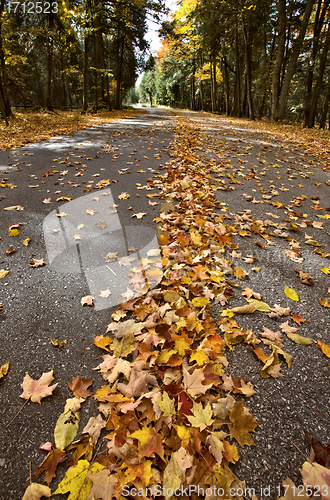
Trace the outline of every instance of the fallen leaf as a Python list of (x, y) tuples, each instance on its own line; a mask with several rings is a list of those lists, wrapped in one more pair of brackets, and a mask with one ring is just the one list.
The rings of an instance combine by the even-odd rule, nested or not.
[(37, 470), (31, 477), (36, 477), (40, 476), (44, 472), (46, 472), (45, 477), (45, 482), (49, 485), (56, 474), (56, 470), (58, 465), (66, 460), (66, 453), (60, 449), (53, 449), (49, 453)]
[(164, 450), (162, 442), (162, 435), (156, 432), (155, 428), (151, 427), (145, 427), (141, 430), (136, 431), (129, 436), (132, 438), (139, 440), (138, 446), (138, 450), (140, 459), (141, 460), (145, 457), (150, 457), (153, 453), (157, 453), (164, 461)]
[(33, 259), (28, 263), (32, 266), (31, 267), (35, 268), (40, 267), (46, 264), (44, 260), (45, 259)]
[(308, 338), (309, 337), (304, 337), (297, 334), (288, 332), (286, 334), (289, 339), (298, 344), (305, 345), (309, 345), (313, 343), (312, 339)]
[(80, 398), (86, 398), (93, 394), (88, 389), (88, 387), (93, 383), (93, 379), (88, 378), (84, 380), (80, 374), (75, 377), (72, 378), (72, 382), (68, 384), (68, 385), (70, 389), (73, 393), (75, 397)]
[(16, 206), (11, 206), (3, 208), (3, 210), (9, 211), (14, 210), (20, 211), (24, 210), (24, 207), (23, 207), (19, 205), (14, 205)]
[(128, 256), (124, 256), (119, 259), (118, 262), (120, 266), (127, 266), (131, 265), (131, 264), (135, 259), (136, 261), (135, 257)]
[(148, 213), (139, 212), (141, 213), (135, 213), (131, 216), (132, 218), (135, 217), (139, 219), (140, 219), (145, 215)]
[(328, 345), (319, 340), (318, 341), (318, 346), (325, 355), (329, 358), (330, 358), (330, 344)]
[(17, 250), (14, 250), (12, 246), (11, 245), (7, 251), (6, 249), (4, 253), (7, 254), (11, 254), (17, 252)]
[(79, 460), (76, 466), (71, 468), (67, 471), (63, 480), (61, 481), (53, 495), (60, 494), (70, 493), (68, 500), (86, 500), (91, 491), (93, 484), (87, 475), (97, 473), (105, 467), (96, 462), (91, 464), (86, 460)]
[(230, 411), (229, 418), (233, 425), (229, 425), (230, 433), (230, 437), (238, 442), (241, 447), (245, 445), (252, 446), (256, 446), (251, 436), (250, 437), (250, 432), (255, 432), (255, 428), (258, 423), (254, 418), (244, 407), (242, 401), (235, 403)]
[(31, 483), (27, 488), (22, 498), (22, 500), (40, 500), (42, 496), (43, 497), (47, 497), (47, 498), (51, 497), (52, 493), (51, 494), (51, 489), (47, 486), (36, 483)]
[(299, 301), (299, 296), (297, 292), (293, 289), (290, 288), (286, 286), (284, 292), (291, 300), (295, 301)]
[(330, 304), (328, 300), (328, 298), (324, 298), (326, 299), (319, 299), (320, 305), (326, 308), (330, 308)]
[(99, 297), (104, 298), (106, 298), (110, 296), (111, 294), (111, 292), (108, 287), (107, 289), (102, 291), (101, 289), (100, 292)]
[(40, 404), (42, 398), (46, 397), (52, 394), (53, 390), (57, 387), (57, 383), (51, 386), (49, 386), (53, 379), (53, 370), (49, 371), (51, 372), (43, 373), (39, 379), (33, 380), (26, 372), (26, 374), (21, 385), (23, 389), (23, 393), (19, 396), (25, 400), (31, 399), (32, 402), (36, 402)]
[(0, 279), (1, 279), (8, 275), (9, 274), (9, 270), (5, 270), (4, 269), (0, 270)]
[(86, 296), (82, 298), (81, 299), (81, 304), (82, 306), (86, 305), (91, 306), (95, 305), (93, 303), (94, 297), (90, 295)]
[(105, 228), (107, 225), (105, 221), (101, 221), (95, 224), (95, 225), (101, 228), (101, 229), (105, 229)]
[(202, 404), (194, 402), (192, 410), (193, 416), (188, 415), (187, 418), (193, 427), (198, 427), (202, 431), (207, 427), (211, 425), (214, 421), (213, 416), (213, 412), (210, 404), (209, 403), (203, 408)]
[(9, 368), (9, 362), (7, 362), (3, 364), (0, 368), (0, 379), (4, 377), (6, 375), (7, 375)]
[(86, 477), (92, 481), (93, 485), (87, 500), (93, 500), (97, 499), (108, 500), (112, 500), (112, 498), (116, 496), (116, 485), (118, 484), (119, 480), (116, 474), (107, 469), (102, 470), (92, 474), (87, 474)]
[(315, 462), (311, 463), (306, 461), (303, 464), (301, 472), (304, 486), (307, 488), (307, 486), (317, 489), (321, 494), (322, 500), (330, 500), (330, 470)]
[(122, 192), (124, 193), (121, 193), (118, 197), (120, 200), (125, 199), (131, 198), (130, 197), (130, 195), (126, 192)]
[(23, 239), (22, 243), (24, 246), (28, 246), (31, 240), (32, 239), (28, 237), (24, 239)]

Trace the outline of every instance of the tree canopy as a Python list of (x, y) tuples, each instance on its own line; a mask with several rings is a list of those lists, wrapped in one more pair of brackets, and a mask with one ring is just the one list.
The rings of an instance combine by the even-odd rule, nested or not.
[[(276, 120), (300, 121), (304, 126), (312, 127), (317, 123), (320, 127), (325, 128), (328, 114), (330, 91), (330, 71), (328, 53), (330, 41), (330, 0), (198, 0), (179, 0), (177, 11), (162, 26), (160, 32), (164, 42), (157, 56), (154, 72), (154, 99), (161, 104), (223, 113), (234, 116), (245, 116), (251, 119), (266, 117)], [(150, 80), (147, 86), (152, 87)]]

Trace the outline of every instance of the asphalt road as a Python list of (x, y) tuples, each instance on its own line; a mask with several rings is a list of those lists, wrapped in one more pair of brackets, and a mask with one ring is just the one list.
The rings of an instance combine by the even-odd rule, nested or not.
[[(10, 360), (10, 373), (0, 381), (1, 421), (0, 436), (1, 498), (19, 500), (28, 484), (30, 463), (33, 473), (46, 455), (38, 447), (51, 439), (54, 426), (69, 394), (67, 385), (76, 374), (94, 378), (93, 391), (103, 382), (92, 375), (98, 353), (91, 344), (94, 337), (105, 332), (122, 294), (126, 292), (126, 268), (104, 258), (108, 252), (139, 259), (157, 246), (155, 218), (162, 206), (149, 204), (160, 200), (149, 196), (158, 193), (156, 172), (163, 172), (162, 166), (168, 161), (174, 115), (160, 110), (147, 110), (149, 114), (78, 132), (72, 137), (59, 137), (14, 150), (0, 153), (0, 170), (4, 179), (18, 187), (1, 189), (1, 213), (0, 268), (11, 271), (0, 282), (3, 311), (0, 315), (1, 334), (0, 365)], [(254, 438), (258, 447), (244, 447), (238, 464), (232, 469), (240, 479), (245, 479), (248, 487), (255, 488), (258, 499), (270, 497), (259, 493), (261, 488), (270, 485), (272, 497), (286, 475), (301, 484), (299, 469), (310, 449), (301, 429), (305, 428), (325, 445), (329, 443), (330, 362), (317, 347), (317, 339), (330, 343), (329, 309), (320, 306), (319, 299), (328, 296), (329, 278), (320, 269), (329, 266), (329, 258), (312, 252), (316, 247), (305, 244), (304, 233), (320, 243), (323, 253), (329, 253), (329, 220), (315, 217), (329, 213), (329, 170), (307, 154), (266, 134), (257, 134), (245, 127), (197, 113), (183, 113), (200, 131), (200, 155), (211, 159), (216, 168), (213, 174), (218, 199), (223, 203), (223, 213), (235, 223), (236, 214), (249, 209), (255, 218), (283, 224), (279, 232), (287, 232), (301, 243), (304, 261), (298, 265), (285, 254), (290, 248), (284, 236), (274, 234), (273, 243), (261, 248), (254, 243), (262, 238), (257, 233), (252, 237), (235, 236), (242, 257), (232, 256), (232, 261), (249, 271), (248, 286), (261, 293), (265, 302), (291, 308), (305, 320), (298, 334), (311, 337), (314, 342), (312, 346), (302, 346), (285, 339), (285, 349), (294, 357), (291, 371), (283, 365), (283, 378), (263, 380), (260, 376), (260, 365), (247, 345), (238, 345), (228, 356), (230, 371), (236, 377), (244, 376), (254, 384), (257, 394), (244, 403), (254, 414), (259, 423)], [(22, 406), (20, 385), (26, 372), (35, 379), (52, 368), (59, 384), (52, 396), (44, 399), (41, 405), (29, 402), (9, 427), (5, 428)], [(261, 312), (239, 318), (239, 323), (256, 332), (266, 326), (275, 330), (288, 318), (267, 319)], [(81, 427), (98, 411), (89, 397), (81, 414)], [(302, 269), (313, 277), (314, 286), (301, 285), (296, 269)], [(300, 302), (294, 303), (283, 293), (285, 285), (293, 288), (300, 294)], [(80, 299), (88, 295), (94, 296), (94, 307), (81, 306)], [(28, 264), (33, 258), (45, 260), (46, 266), (33, 268)], [(50, 338), (68, 341), (62, 350), (52, 345)], [(19, 223), (19, 236), (9, 236), (8, 227)], [(257, 258), (252, 265), (241, 261), (249, 253)], [(110, 180), (103, 190), (92, 189), (101, 180)], [(238, 293), (229, 306), (244, 305)], [(24, 210), (2, 210), (15, 205), (23, 206)], [(216, 320), (221, 308), (219, 304), (213, 307)], [(24, 238), (32, 238), (28, 247), (21, 244)], [(292, 223), (307, 224), (296, 231)], [(60, 470), (52, 489), (64, 475)], [(126, 199), (117, 199), (123, 192), (131, 196)], [(260, 272), (253, 272), (249, 268), (260, 265)], [(12, 246), (16, 253), (4, 254)], [(73, 199), (56, 202), (62, 196)], [(312, 224), (323, 221), (323, 228)], [(141, 219), (132, 215), (146, 213)], [(279, 208), (269, 204), (282, 202)], [(42, 203), (49, 198), (52, 203)]]
[[(0, 364), (10, 361), (10, 372), (0, 383), (0, 411), (1, 415), (0, 438), (0, 498), (11, 500), (20, 499), (29, 483), (29, 462), (33, 473), (45, 454), (38, 447), (53, 438), (54, 426), (69, 394), (68, 384), (76, 374), (94, 378), (90, 368), (96, 366), (97, 349), (90, 346), (95, 336), (103, 334), (126, 289), (128, 267), (109, 262), (104, 258), (108, 252), (118, 252), (118, 256), (143, 257), (149, 249), (157, 248), (154, 219), (159, 213), (160, 205), (149, 205), (157, 199), (146, 197), (160, 191), (147, 182), (169, 159), (167, 152), (172, 137), (171, 130), (172, 116), (161, 110), (149, 110), (148, 114), (84, 130), (71, 137), (62, 136), (13, 150), (0, 153), (1, 178), (18, 187), (2, 189), (0, 205), (1, 215), (0, 268), (11, 271), (0, 282), (3, 311), (0, 315), (1, 340), (0, 347)], [(53, 368), (58, 386), (52, 397), (44, 399), (41, 405), (29, 402), (10, 426), (6, 427), (25, 401), (19, 397), (22, 391), (20, 386), (27, 371), (34, 380)], [(94, 307), (81, 306), (80, 299), (88, 295), (95, 295)], [(88, 406), (80, 421), (83, 426), (96, 409)], [(92, 185), (104, 179), (111, 181), (104, 190), (93, 189)], [(28, 263), (33, 259), (45, 259), (46, 265), (33, 269)], [(63, 350), (53, 346), (50, 339), (67, 340)], [(20, 223), (18, 236), (9, 236), (8, 227)], [(102, 379), (96, 375), (93, 390), (102, 385)], [(25, 209), (4, 211), (5, 207), (20, 205)], [(112, 290), (110, 297), (100, 297), (100, 291)], [(122, 192), (130, 194), (129, 199), (117, 199)], [(73, 200), (56, 202), (62, 195)], [(131, 217), (135, 213), (145, 213), (144, 218)], [(32, 238), (28, 246), (21, 244), (25, 238)], [(16, 253), (4, 254), (12, 246)], [(106, 227), (95, 226), (99, 222), (106, 222)], [(67, 212), (62, 218), (55, 214)], [(52, 203), (42, 203), (50, 197)], [(131, 246), (139, 250), (127, 251)], [(81, 239), (73, 239), (78, 233)], [(96, 213), (85, 213), (90, 209)]]

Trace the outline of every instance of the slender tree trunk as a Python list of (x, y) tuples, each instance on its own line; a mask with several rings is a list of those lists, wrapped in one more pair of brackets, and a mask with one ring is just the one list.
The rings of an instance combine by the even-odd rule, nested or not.
[(46, 74), (45, 97), (45, 106), (49, 111), (53, 111), (52, 100), (52, 83), (53, 61), (53, 42), (52, 38), (53, 18), (52, 14), (50, 12), (49, 17), (49, 34), (51, 35), (46, 37), (47, 41), (47, 51)]
[(196, 72), (195, 63), (195, 58), (193, 58), (192, 67), (191, 87), (191, 110), (194, 111), (195, 111), (196, 107), (195, 100), (195, 70)]
[[(121, 109), (121, 92), (122, 74), (123, 60), (123, 56), (125, 40), (124, 36), (123, 36), (121, 44), (119, 60), (119, 66), (116, 85), (116, 95), (115, 108), (117, 109)], [(152, 106), (152, 101), (151, 104)]]
[(254, 120), (255, 118), (253, 106), (252, 92), (252, 88), (251, 82), (252, 78), (251, 57), (251, 39), (252, 33), (247, 33), (244, 20), (244, 16), (242, 13), (242, 27), (244, 43), (245, 64), (246, 66), (246, 80), (247, 94), (247, 98), (249, 113), (249, 119)]
[(236, 19), (236, 29), (235, 52), (236, 65), (235, 70), (235, 98), (233, 108), (233, 114), (236, 114), (239, 118), (241, 115), (241, 96), (240, 81), (241, 77), (240, 72), (239, 55), (239, 51), (238, 28), (238, 23)]
[(315, 0), (307, 0), (307, 2), (304, 14), (299, 31), (298, 37), (296, 39), (293, 46), (289, 63), (284, 79), (280, 95), (279, 94), (278, 104), (275, 111), (275, 120), (282, 120), (284, 117), (287, 100), (289, 93), (292, 78), (295, 72), (298, 58), (300, 53), (307, 27)]
[(275, 117), (275, 112), (278, 102), (280, 91), (280, 81), (281, 69), (283, 61), (285, 47), (286, 31), (286, 0), (278, 0), (278, 45), (277, 49), (272, 81), (272, 90), (271, 103), (272, 101), (271, 116), (273, 120)]
[(329, 85), (328, 89), (324, 102), (323, 108), (320, 120), (319, 127), (320, 129), (324, 129), (326, 124), (326, 119), (329, 107), (330, 95), (330, 87)]
[(100, 109), (103, 105), (103, 38), (101, 17), (100, 10), (100, 5), (99, 0), (94, 0), (95, 14), (94, 18), (95, 40), (95, 58), (96, 80), (96, 93), (95, 97), (96, 101), (96, 110)]
[(84, 44), (84, 71), (83, 92), (83, 110), (86, 112), (88, 108), (88, 104), (89, 98), (88, 100), (89, 88), (89, 37), (90, 39), (89, 34), (85, 33)]
[(1, 112), (6, 123), (7, 126), (8, 124), (7, 116), (8, 117), (12, 116), (12, 112), (7, 92), (8, 82), (7, 73), (5, 64), (5, 60), (2, 41), (2, 16), (5, 4), (5, 0), (1, 0), (0, 5), (0, 52), (1, 74), (0, 92), (1, 94)]
[(304, 127), (310, 127), (310, 123), (314, 122), (314, 116), (310, 120), (311, 107), (313, 96), (313, 85), (315, 64), (317, 56), (319, 50), (320, 38), (320, 34), (323, 27), (326, 12), (330, 2), (330, 0), (325, 0), (323, 7), (321, 12), (322, 0), (318, 0), (318, 4), (314, 24), (314, 30), (310, 63), (307, 68), (306, 81), (305, 102), (305, 106)]
[(314, 125), (317, 108), (324, 72), (326, 65), (327, 58), (330, 45), (330, 21), (329, 23), (327, 33), (322, 52), (320, 58), (320, 64), (318, 76), (316, 84), (314, 90), (310, 110), (308, 122), (307, 124), (308, 128), (313, 128)]
[(224, 72), (223, 70), (224, 76), (223, 82), (224, 84), (225, 97), (226, 115), (230, 117), (230, 97), (229, 80), (228, 69), (227, 65), (226, 56), (224, 56), (223, 59), (223, 66)]
[(261, 120), (264, 112), (264, 108), (266, 100), (267, 92), (267, 88), (265, 88), (263, 96), (258, 112), (258, 119)]

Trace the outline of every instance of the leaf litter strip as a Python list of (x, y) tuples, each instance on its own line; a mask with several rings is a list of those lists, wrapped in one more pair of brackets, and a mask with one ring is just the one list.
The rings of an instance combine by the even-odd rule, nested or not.
[[(48, 447), (49, 453), (33, 477), (46, 473), (43, 495), (51, 495), (49, 485), (55, 476), (57, 465), (65, 460), (68, 451), (75, 450), (68, 464), (70, 468), (54, 493), (70, 493), (69, 500), (84, 500), (120, 498), (124, 487), (127, 494), (133, 486), (150, 498), (159, 496), (158, 486), (162, 484), (164, 500), (172, 498), (170, 491), (195, 485), (213, 492), (209, 497), (228, 498), (230, 488), (244, 492), (245, 482), (238, 479), (229, 467), (240, 459), (235, 440), (240, 447), (255, 445), (251, 435), (258, 423), (241, 401), (235, 400), (230, 393), (248, 397), (255, 393), (251, 383), (225, 375), (228, 363), (223, 351), (242, 341), (246, 342), (264, 365), (261, 372), (263, 378), (280, 376), (280, 355), (290, 367), (292, 357), (282, 349), (281, 332), (273, 332), (267, 328), (261, 333), (262, 341), (272, 352), (269, 356), (258, 344), (262, 342), (250, 329), (243, 331), (233, 318), (235, 314), (244, 314), (259, 311), (268, 312), (270, 316), (289, 315), (290, 309), (275, 305), (273, 309), (261, 300), (261, 295), (248, 288), (243, 292), (248, 302), (245, 306), (222, 310), (218, 328), (210, 313), (211, 300), (224, 306), (233, 293), (232, 288), (238, 285), (225, 277), (232, 274), (231, 264), (224, 257), (225, 249), (235, 249), (231, 237), (236, 227), (224, 223), (227, 215), (214, 212), (223, 207), (214, 195), (214, 181), (209, 173), (212, 165), (198, 156), (198, 128), (190, 127), (187, 120), (178, 119), (175, 125), (176, 138), (173, 145), (172, 159), (167, 166), (167, 173), (161, 177), (163, 193), (159, 197), (178, 204), (157, 218), (164, 276), (158, 288), (152, 289), (142, 297), (122, 303), (107, 331), (114, 337), (100, 335), (94, 339), (95, 345), (107, 351), (97, 369), (108, 384), (97, 390), (94, 397), (100, 403), (98, 416), (90, 418), (79, 440), (74, 441), (79, 428), (79, 408), (91, 393), (87, 389), (91, 379), (74, 378), (69, 386), (75, 397), (68, 399), (55, 428), (55, 449)], [(106, 451), (92, 460), (100, 438), (106, 440)], [(289, 336), (297, 330), (286, 323), (281, 324), (281, 330)], [(32, 482), (25, 492), (24, 500), (41, 485)], [(234, 276), (242, 280), (246, 273), (240, 268), (235, 268)], [(130, 281), (136, 290), (140, 286), (137, 276)], [(294, 341), (301, 343), (303, 338), (298, 335)], [(259, 224), (249, 216), (249, 223)], [(131, 313), (130, 319), (119, 321)], [(239, 494), (230, 498), (244, 498)]]

